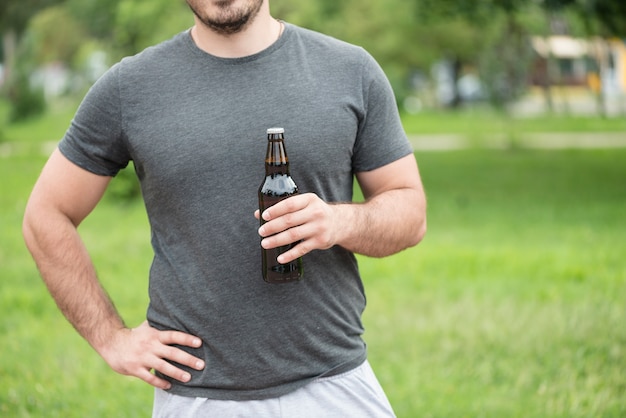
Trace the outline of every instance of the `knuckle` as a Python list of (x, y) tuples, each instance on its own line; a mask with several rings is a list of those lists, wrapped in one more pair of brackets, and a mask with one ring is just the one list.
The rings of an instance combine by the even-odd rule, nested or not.
[(297, 256), (300, 257), (304, 256), (306, 254), (312, 250), (312, 248), (309, 248), (307, 242), (304, 242), (300, 245), (296, 247)]
[(308, 193), (304, 195), (307, 199), (308, 204), (309, 203), (313, 203), (316, 202), (320, 200), (318, 196), (316, 194), (312, 193)]
[(324, 205), (320, 204), (318, 205), (314, 205), (311, 207), (313, 215), (319, 218), (320, 217), (325, 216), (326, 212), (326, 209)]
[(291, 228), (286, 231), (287, 236), (291, 242), (295, 242), (299, 240), (300, 239), (300, 235), (297, 229), (298, 228)]
[(171, 340), (172, 342), (172, 336), (173, 332), (171, 331), (159, 331), (158, 335), (158, 339), (160, 343), (164, 344), (168, 344)]
[(288, 227), (292, 227), (295, 225), (295, 221), (293, 213), (288, 213), (284, 215), (284, 221), (286, 226)]
[(140, 376), (145, 382), (153, 386), (162, 388), (163, 385), (160, 380), (156, 376), (151, 373), (147, 373), (143, 376)]
[(288, 212), (293, 211), (296, 207), (296, 199), (291, 198), (287, 198), (281, 202), (284, 209), (285, 210)]
[(166, 375), (173, 377), (175, 377), (176, 373), (175, 372), (177, 369), (165, 360), (164, 359), (160, 359), (155, 365), (153, 368)]
[(334, 245), (330, 235), (327, 231), (320, 231), (316, 238), (316, 242), (318, 246), (318, 248), (323, 249), (327, 249), (333, 246)]
[(163, 359), (173, 359), (176, 355), (177, 349), (171, 346), (164, 346), (164, 347), (161, 352), (160, 355)]

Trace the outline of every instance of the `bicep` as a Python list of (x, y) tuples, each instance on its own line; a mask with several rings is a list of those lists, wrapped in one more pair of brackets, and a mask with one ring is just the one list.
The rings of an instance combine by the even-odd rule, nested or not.
[(52, 212), (58, 213), (70, 219), (74, 225), (78, 226), (87, 215), (91, 212), (102, 197), (111, 177), (96, 175), (76, 165), (65, 157), (57, 148), (53, 153), (44, 167), (33, 189), (28, 205), (27, 210), (41, 215)]
[(423, 198), (424, 192), (417, 164), (413, 153), (406, 156), (386, 165), (370, 171), (356, 173), (357, 180), (365, 198), (369, 199), (390, 190), (409, 189), (414, 190), (417, 194)]

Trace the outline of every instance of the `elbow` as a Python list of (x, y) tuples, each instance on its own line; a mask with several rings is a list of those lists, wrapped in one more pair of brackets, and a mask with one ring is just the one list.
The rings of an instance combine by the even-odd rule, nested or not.
[(49, 217), (41, 210), (39, 205), (31, 200), (27, 203), (22, 222), (22, 236), (25, 244), (30, 253), (34, 256), (37, 251), (40, 247), (42, 238), (46, 235), (46, 230), (52, 228), (54, 219)]
[(425, 218), (421, 223), (417, 237), (417, 240), (415, 244), (416, 245), (421, 242), (424, 238), (426, 234), (427, 230), (427, 223)]
[(410, 242), (408, 246), (409, 247), (413, 247), (419, 244), (424, 238), (427, 231), (427, 223), (425, 218), (423, 218), (418, 224), (416, 230), (412, 235), (411, 233)]
[(28, 207), (27, 207), (22, 220), (22, 235), (24, 240), (27, 245), (31, 241), (33, 234), (32, 224), (31, 219), (30, 213)]
[(27, 208), (24, 215), (22, 222), (22, 236), (27, 248), (32, 252), (36, 240), (35, 221), (36, 218), (32, 215), (30, 210)]
[(418, 209), (411, 213), (407, 221), (402, 224), (402, 232), (403, 239), (397, 242), (401, 246), (396, 250), (401, 251), (417, 246), (425, 237), (427, 230), (426, 212), (425, 209)]
[(427, 210), (426, 197), (422, 188), (415, 195), (414, 206), (412, 206), (411, 215), (411, 220), (412, 220), (409, 237), (409, 244), (407, 248), (413, 247), (419, 244), (425, 237), (427, 230)]
[(421, 218), (412, 225), (410, 226), (406, 224), (405, 225), (404, 233), (405, 232), (403, 240), (398, 240), (397, 242), (398, 246), (394, 250), (387, 253), (381, 254), (377, 256), (384, 257), (390, 255), (392, 255), (416, 246), (424, 239), (427, 229), (427, 224), (425, 218)]

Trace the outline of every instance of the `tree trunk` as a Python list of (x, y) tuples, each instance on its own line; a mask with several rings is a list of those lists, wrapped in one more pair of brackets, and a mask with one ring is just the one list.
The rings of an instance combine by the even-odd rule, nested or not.
[(15, 30), (10, 29), (2, 35), (2, 42), (4, 54), (3, 60), (4, 62), (4, 73), (0, 82), (1, 87), (0, 92), (5, 93), (15, 70), (17, 43), (17, 36)]

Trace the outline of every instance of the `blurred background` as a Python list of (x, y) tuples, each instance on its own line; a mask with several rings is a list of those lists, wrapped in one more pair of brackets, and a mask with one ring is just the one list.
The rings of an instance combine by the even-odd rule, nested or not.
[[(414, 113), (427, 109), (458, 108), (470, 105), (483, 104), (527, 114), (556, 111), (589, 112), (608, 116), (625, 115), (626, 69), (626, 4), (620, 0), (488, 0), (473, 1), (453, 0), (316, 0), (274, 0), (271, 4), (273, 14), (282, 19), (329, 34), (364, 47), (376, 57), (390, 78), (403, 112)], [(59, 97), (81, 97), (87, 87), (112, 64), (123, 56), (133, 54), (190, 26), (193, 22), (184, 1), (168, 0), (3, 0), (0, 6), (0, 86), (2, 98), (11, 103), (11, 119), (15, 120), (41, 112)]]
[[(369, 304), (364, 315), (369, 358), (399, 417), (473, 417), (626, 418), (626, 0), (271, 0), (273, 16), (363, 46), (377, 59), (393, 84), (403, 123), (415, 150), (428, 197), (428, 233), (421, 245), (385, 259), (358, 257)], [(76, 333), (55, 307), (23, 243), (20, 226), (26, 202), (43, 164), (64, 133), (87, 88), (115, 62), (192, 26), (192, 15), (183, 0), (0, 0), (0, 381), (0, 417), (150, 417), (153, 390), (141, 381), (116, 375)], [(79, 228), (103, 283), (129, 327), (143, 322), (147, 305), (147, 279), (151, 261), (150, 230), (132, 166), (113, 180), (103, 200)]]

